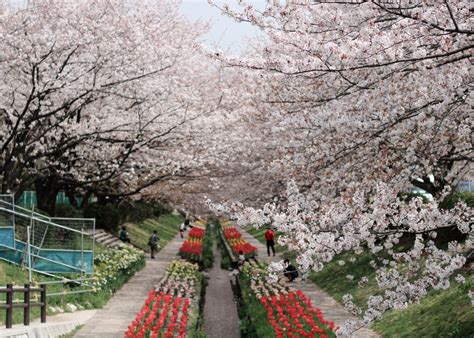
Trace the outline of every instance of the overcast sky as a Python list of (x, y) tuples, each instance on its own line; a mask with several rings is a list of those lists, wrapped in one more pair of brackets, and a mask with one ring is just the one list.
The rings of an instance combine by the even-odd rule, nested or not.
[[(248, 23), (237, 23), (232, 19), (221, 14), (219, 9), (213, 7), (208, 4), (207, 0), (182, 0), (181, 10), (188, 18), (195, 20), (199, 19), (212, 22), (211, 31), (204, 37), (207, 45), (217, 44), (221, 49), (228, 49), (235, 53), (239, 53), (245, 48), (246, 42), (249, 38), (255, 37), (261, 34), (258, 29)], [(251, 0), (250, 2), (257, 8), (263, 8), (265, 4), (265, 0)], [(218, 0), (218, 4), (227, 3), (230, 5), (237, 4), (237, 0)]]

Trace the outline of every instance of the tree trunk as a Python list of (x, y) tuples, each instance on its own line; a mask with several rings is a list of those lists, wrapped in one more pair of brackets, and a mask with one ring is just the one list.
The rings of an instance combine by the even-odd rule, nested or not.
[(81, 203), (80, 208), (83, 210), (87, 208), (89, 204), (89, 200), (92, 195), (92, 192), (89, 190), (87, 190), (85, 194)]
[(68, 186), (65, 191), (66, 196), (70, 199), (69, 200), (70, 204), (76, 208), (78, 208), (78, 204), (76, 198), (76, 191), (75, 187), (71, 186)]
[(38, 209), (47, 212), (49, 215), (54, 216), (56, 203), (56, 197), (59, 190), (58, 180), (56, 176), (50, 176), (46, 177), (39, 177), (35, 179), (35, 186), (37, 198)]

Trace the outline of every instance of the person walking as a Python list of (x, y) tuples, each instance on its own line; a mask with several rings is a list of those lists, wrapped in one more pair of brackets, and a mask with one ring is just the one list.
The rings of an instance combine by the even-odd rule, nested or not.
[(157, 231), (155, 229), (149, 239), (148, 244), (150, 247), (151, 254), (151, 258), (154, 259), (155, 257), (155, 252), (157, 251), (158, 247), (158, 243), (159, 239), (157, 235)]
[(121, 230), (119, 232), (119, 238), (122, 242), (127, 243), (131, 243), (128, 233), (125, 226), (123, 226)]
[(265, 233), (264, 236), (265, 236), (267, 249), (268, 256), (270, 256), (270, 247), (273, 253), (273, 256), (275, 256), (274, 239), (274, 234), (270, 227), (269, 227)]
[(184, 222), (182, 224), (181, 222), (180, 228), (179, 232), (180, 231), (181, 240), (182, 239), (184, 238), (184, 234), (186, 227), (186, 226)]

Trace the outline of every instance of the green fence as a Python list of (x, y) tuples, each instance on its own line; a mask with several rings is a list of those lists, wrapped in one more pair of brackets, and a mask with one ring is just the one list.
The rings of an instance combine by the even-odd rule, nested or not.
[[(34, 191), (26, 191), (21, 194), (21, 196), (16, 200), (16, 204), (26, 208), (30, 209), (34, 207), (37, 207), (37, 199), (36, 192)], [(66, 196), (65, 192), (59, 192), (56, 197), (56, 204), (70, 204), (70, 199)], [(81, 204), (83, 199), (82, 197), (76, 197), (76, 200), (77, 204)], [(90, 201), (93, 201), (92, 197)]]

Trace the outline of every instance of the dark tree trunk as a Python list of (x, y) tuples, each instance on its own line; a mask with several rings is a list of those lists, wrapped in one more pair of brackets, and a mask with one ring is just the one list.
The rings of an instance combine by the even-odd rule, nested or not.
[(97, 194), (97, 204), (102, 205), (103, 205), (103, 206), (107, 204), (108, 200), (106, 197), (106, 195), (101, 194)]
[(76, 208), (78, 208), (78, 204), (76, 198), (76, 191), (75, 187), (69, 186), (68, 186), (65, 191), (66, 196), (70, 199), (69, 200), (70, 204)]
[(83, 199), (81, 203), (80, 208), (83, 210), (87, 208), (89, 204), (89, 200), (92, 195), (92, 192), (88, 190), (83, 197)]
[(39, 177), (35, 179), (35, 187), (37, 198), (38, 209), (47, 212), (49, 215), (54, 216), (56, 203), (56, 197), (59, 191), (59, 187), (57, 177), (53, 176), (47, 177)]

